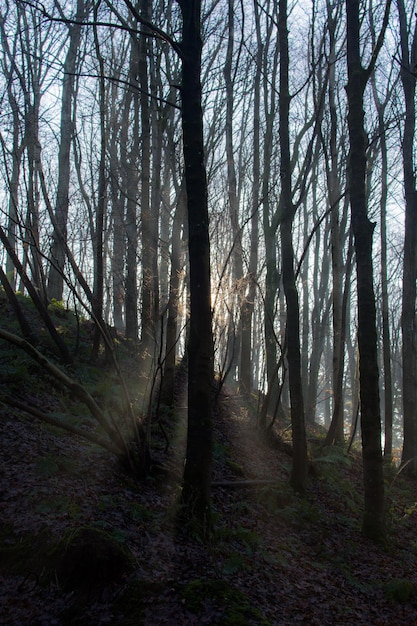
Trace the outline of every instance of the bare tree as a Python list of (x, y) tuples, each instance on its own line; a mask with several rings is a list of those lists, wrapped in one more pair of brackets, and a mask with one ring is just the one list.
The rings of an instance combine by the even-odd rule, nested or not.
[(351, 210), (351, 217), (356, 257), (358, 312), (358, 332), (361, 422), (365, 500), (365, 510), (362, 529), (365, 535), (376, 540), (381, 540), (385, 534), (385, 507), (381, 441), (381, 425), (379, 395), (376, 313), (373, 279), (372, 240), (375, 224), (371, 223), (367, 215), (366, 176), (366, 150), (363, 100), (365, 87), (374, 68), (383, 40), (388, 20), (390, 0), (387, 4), (383, 24), (368, 67), (364, 68), (361, 61), (360, 40), (360, 0), (346, 0), (347, 28), (347, 63), (348, 75), (347, 94), (349, 110), (348, 117), (350, 148), (348, 168), (348, 186)]
[(294, 258), (292, 235), (292, 229), (295, 212), (291, 182), (292, 178), (290, 151), (289, 116), (291, 97), (289, 91), (289, 56), (287, 15), (288, 11), (287, 0), (280, 0), (278, 21), (280, 58), (280, 76), (279, 85), (280, 89), (279, 108), (280, 132), (279, 131), (281, 160), (280, 172), (281, 188), (281, 200), (280, 204), (281, 214), (280, 224), (283, 284), (287, 307), (287, 355), (289, 374), (293, 452), (293, 461), (291, 483), (296, 490), (303, 492), (306, 488), (308, 471), (307, 452), (307, 445), (301, 372), (300, 343), (300, 331), (299, 324), (300, 314), (298, 294), (295, 281)]
[(190, 321), (188, 355), (188, 427), (186, 461), (184, 472), (182, 498), (188, 512), (197, 520), (204, 534), (210, 528), (210, 500), (212, 441), (211, 387), (213, 380), (213, 349), (210, 274), (210, 254), (207, 185), (204, 157), (203, 124), (201, 85), (201, 55), (202, 51), (201, 26), (201, 0), (180, 0), (183, 23), (181, 49), (182, 63), (182, 83), (181, 87), (182, 103), (183, 142), (187, 204), (189, 247), (190, 289)]
[[(73, 100), (75, 96), (74, 90), (76, 83), (75, 76), (79, 57), (82, 26), (83, 21), (86, 17), (88, 12), (86, 0), (77, 0), (76, 14), (73, 23), (68, 23), (69, 39), (68, 49), (63, 65), (63, 71), (61, 105), (60, 136), (58, 158), (58, 183), (56, 195), (55, 214), (56, 229), (54, 230), (50, 256), (53, 261), (49, 268), (48, 285), (48, 297), (62, 301), (64, 280), (65, 247), (60, 239), (67, 239), (67, 228), (69, 205), (70, 163), (70, 153), (73, 131)], [(62, 7), (57, 3), (59, 10), (62, 15)]]
[(408, 470), (415, 474), (417, 469), (417, 334), (415, 308), (416, 304), (417, 250), (417, 194), (414, 151), (416, 113), (415, 108), (416, 78), (414, 74), (417, 62), (417, 24), (410, 34), (411, 25), (408, 21), (404, 0), (397, 0), (400, 29), (401, 68), (400, 73), (405, 102), (405, 117), (402, 141), (403, 168), (405, 203), (405, 224), (402, 313), (401, 326), (402, 330), (403, 396), (404, 433), (402, 463), (408, 463)]

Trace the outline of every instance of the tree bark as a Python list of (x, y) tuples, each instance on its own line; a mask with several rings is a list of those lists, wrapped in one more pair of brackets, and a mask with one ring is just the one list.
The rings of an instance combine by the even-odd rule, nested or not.
[[(122, 146), (123, 161), (126, 190), (126, 244), (125, 309), (125, 337), (135, 342), (138, 338), (139, 332), (138, 309), (138, 238), (138, 207), (141, 131), (139, 122), (140, 108), (139, 85), (138, 77), (139, 71), (139, 43), (135, 40), (131, 41), (129, 68), (129, 79), (130, 87), (125, 100), (125, 115), (123, 127), (123, 132), (126, 139), (126, 144)], [(128, 145), (129, 127), (130, 125), (132, 134), (130, 143)], [(132, 114), (129, 113), (132, 106)], [(137, 26), (137, 22), (133, 23)]]
[[(247, 290), (241, 313), (241, 340), (240, 357), (239, 380), (242, 391), (246, 394), (250, 394), (254, 385), (252, 340), (253, 330), (253, 317), (257, 285), (256, 280), (258, 268), (259, 209), (260, 173), (260, 83), (261, 77), (263, 48), (260, 29), (259, 17), (257, 17), (256, 24), (257, 41), (256, 68), (254, 82), (253, 127), (253, 166), (251, 232), (248, 274), (246, 278)], [(254, 11), (257, 16), (259, 9), (254, 1)]]
[(382, 348), (384, 379), (383, 391), (384, 403), (384, 457), (391, 461), (392, 455), (393, 433), (393, 400), (391, 354), (391, 347), (389, 315), (388, 280), (387, 233), (387, 210), (388, 188), (388, 151), (386, 133), (385, 110), (390, 98), (388, 93), (383, 103), (379, 97), (374, 74), (371, 78), (373, 95), (378, 115), (378, 132), (380, 139), (381, 179), (380, 215), (381, 225), (380, 241), (381, 253), (381, 304), (382, 326)]
[(74, 96), (75, 75), (81, 37), (82, 23), (86, 14), (86, 5), (85, 0), (77, 0), (77, 7), (74, 24), (68, 25), (70, 41), (63, 68), (63, 77), (61, 107), (60, 138), (58, 157), (58, 183), (55, 210), (55, 219), (59, 230), (54, 230), (50, 254), (53, 261), (49, 269), (48, 284), (48, 297), (57, 300), (62, 300), (64, 281), (63, 277), (65, 258), (65, 247), (62, 243), (62, 236), (66, 239), (69, 204), (70, 160), (70, 150), (73, 131), (72, 104)]
[(383, 540), (385, 534), (384, 487), (381, 440), (381, 430), (375, 297), (373, 282), (372, 241), (375, 224), (370, 222), (367, 212), (366, 179), (366, 137), (364, 127), (364, 109), (363, 102), (364, 92), (372, 67), (365, 70), (361, 64), (360, 49), (360, 29), (359, 0), (346, 0), (347, 24), (347, 58), (348, 80), (347, 87), (348, 109), (348, 122), (350, 146), (348, 169), (348, 184), (351, 212), (351, 219), (356, 257), (358, 312), (358, 335), (361, 421), (365, 502), (365, 509), (362, 529), (365, 535), (377, 541)]
[(190, 301), (190, 314), (188, 356), (188, 425), (186, 459), (183, 482), (182, 498), (187, 511), (195, 520), (205, 535), (210, 529), (210, 497), (212, 450), (212, 428), (211, 387), (213, 380), (213, 352), (210, 271), (210, 253), (207, 184), (204, 156), (201, 69), (202, 41), (200, 32), (201, 24), (201, 0), (180, 0), (183, 21), (181, 49), (182, 55), (182, 122), (189, 239)]
[(293, 462), (291, 478), (291, 483), (294, 489), (303, 493), (307, 487), (308, 465), (303, 393), (301, 374), (300, 331), (299, 318), (300, 314), (298, 293), (295, 280), (292, 229), (295, 210), (292, 199), (289, 124), (289, 113), (291, 97), (289, 91), (289, 61), (287, 15), (287, 0), (280, 0), (278, 26), (280, 57), (280, 89), (279, 104), (281, 165), (280, 166), (281, 194), (281, 220), (280, 227), (282, 255), (282, 276), (287, 308), (287, 359), (288, 363), (293, 449)]
[(403, 350), (402, 354), (403, 374), (403, 410), (404, 428), (402, 458), (402, 464), (408, 463), (407, 472), (417, 474), (417, 324), (415, 308), (416, 304), (417, 254), (417, 193), (415, 172), (414, 145), (416, 116), (415, 111), (415, 101), (416, 79), (413, 73), (417, 60), (417, 26), (415, 27), (412, 42), (409, 42), (408, 28), (404, 0), (397, 0), (399, 14), (401, 47), (401, 78), (405, 100), (405, 118), (402, 145), (404, 185), (405, 199), (405, 220), (402, 315), (401, 323)]
[(171, 406), (174, 404), (174, 390), (176, 358), (176, 348), (178, 341), (178, 316), (180, 281), (180, 271), (182, 263), (182, 249), (181, 231), (183, 224), (185, 209), (185, 193), (181, 190), (179, 194), (178, 201), (173, 221), (172, 233), (171, 256), (171, 265), (169, 295), (167, 309), (166, 338), (166, 343), (164, 367), (164, 371), (161, 386), (161, 399), (164, 404)]
[[(104, 60), (101, 53), (97, 30), (97, 26), (93, 25), (95, 48), (100, 73), (99, 84), (99, 95), (100, 144), (97, 201), (95, 209), (95, 224), (93, 236), (94, 275), (93, 280), (93, 312), (96, 322), (93, 341), (92, 354), (92, 360), (97, 360), (99, 353), (102, 331), (96, 320), (102, 320), (103, 316), (104, 290), (104, 223), (106, 207), (106, 174), (105, 170), (106, 154), (106, 94), (104, 68)], [(93, 10), (96, 13), (97, 7)], [(96, 14), (93, 17), (97, 19)]]

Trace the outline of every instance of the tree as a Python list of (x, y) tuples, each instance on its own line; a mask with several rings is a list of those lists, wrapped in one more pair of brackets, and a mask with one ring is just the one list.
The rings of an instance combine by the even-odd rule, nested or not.
[(287, 308), (287, 322), (286, 331), (290, 397), (293, 450), (293, 462), (291, 482), (296, 491), (304, 492), (306, 488), (308, 471), (306, 434), (302, 383), (301, 374), (300, 331), (299, 324), (300, 314), (298, 294), (295, 281), (294, 256), (292, 237), (292, 229), (295, 212), (292, 195), (289, 122), (289, 114), (291, 97), (289, 91), (289, 61), (287, 15), (287, 0), (280, 0), (278, 24), (280, 57), (280, 77), (279, 84), (280, 88), (279, 107), (280, 130), (279, 134), (281, 157), (280, 175), (281, 185), (281, 200), (280, 204), (281, 214), (280, 226), (282, 259), (282, 276)]
[[(389, 186), (388, 179), (389, 164), (388, 159), (388, 148), (387, 137), (388, 133), (386, 115), (386, 111), (392, 95), (392, 85), (389, 79), (384, 97), (380, 97), (375, 71), (371, 77), (372, 92), (376, 107), (378, 120), (376, 129), (379, 139), (379, 148), (381, 163), (380, 221), (381, 225), (380, 239), (381, 255), (381, 307), (383, 380), (384, 402), (384, 457), (390, 460), (392, 456), (393, 438), (393, 396), (391, 354), (391, 335), (389, 319), (388, 272), (387, 218), (388, 190)], [(373, 14), (371, 6), (370, 15), (373, 45), (375, 45), (375, 29), (373, 23)]]
[[(326, 173), (330, 208), (332, 272), (332, 311), (333, 333), (333, 417), (326, 440), (328, 444), (335, 442), (340, 443), (344, 441), (343, 400), (343, 378), (345, 343), (345, 335), (343, 320), (345, 313), (342, 305), (343, 253), (343, 240), (345, 236), (346, 212), (341, 216), (340, 211), (341, 187), (342, 189), (340, 152), (341, 146), (338, 142), (338, 127), (341, 121), (338, 117), (336, 95), (337, 91), (336, 78), (337, 41), (340, 36), (340, 14), (342, 10), (341, 5), (326, 2), (328, 21), (329, 55), (329, 79), (328, 98), (330, 123), (328, 144), (328, 152), (326, 160)], [(346, 286), (351, 278), (346, 273)]]
[[(139, 54), (140, 46), (136, 37), (132, 37), (130, 44), (129, 67), (129, 87), (125, 95), (124, 104), (123, 129), (121, 151), (125, 200), (126, 206), (125, 210), (126, 264), (125, 289), (125, 338), (135, 341), (138, 339), (138, 287), (137, 280), (138, 238), (138, 204), (140, 168), (140, 155), (141, 137), (139, 116), (140, 118), (139, 67)], [(149, 180), (143, 177), (142, 196), (143, 201), (142, 210), (146, 212), (145, 200), (149, 193)], [(149, 145), (147, 142), (146, 160), (150, 158), (149, 151)], [(132, 18), (133, 27), (137, 27), (138, 22)], [(146, 66), (146, 53), (142, 61)]]
[[(239, 222), (239, 202), (233, 138), (234, 98), (234, 80), (233, 63), (234, 53), (235, 9), (233, 0), (228, 0), (228, 42), (223, 72), (225, 84), (226, 102), (225, 138), (226, 148), (228, 205), (233, 236), (231, 256), (232, 262), (232, 292), (239, 304), (241, 303), (243, 270), (242, 247), (242, 232)], [(234, 328), (235, 324), (232, 313), (229, 322), (231, 328), (228, 332), (228, 337), (234, 345), (236, 338)], [(239, 355), (237, 350), (232, 349), (230, 358), (232, 363), (238, 362)], [(239, 336), (236, 343), (241, 344)]]
[(187, 510), (198, 523), (204, 535), (208, 532), (210, 525), (210, 499), (212, 444), (211, 386), (213, 381), (213, 349), (211, 299), (209, 226), (207, 184), (204, 153), (201, 72), (202, 41), (201, 36), (201, 0), (180, 0), (182, 19), (182, 40), (180, 46), (182, 61), (182, 80), (181, 85), (183, 146), (187, 203), (190, 288), (190, 310), (188, 356), (188, 425), (186, 459), (183, 482), (182, 500)]
[[(151, 177), (151, 114), (149, 94), (149, 87), (148, 64), (149, 32), (146, 27), (142, 26), (144, 33), (140, 35), (139, 44), (138, 71), (140, 94), (140, 131), (141, 147), (140, 190), (141, 225), (141, 262), (142, 266), (141, 307), (141, 349), (144, 356), (148, 358), (152, 350), (152, 345), (155, 335), (155, 314), (154, 309), (157, 298), (154, 287), (154, 279), (156, 271), (158, 220), (157, 216), (151, 214), (151, 191), (150, 187)], [(149, 0), (141, 0), (139, 10), (143, 19), (148, 22), (150, 18), (151, 4)], [(131, 262), (128, 266), (128, 271), (131, 271), (132, 265)]]
[[(3, 51), (2, 70), (7, 82), (7, 97), (11, 113), (12, 125), (12, 138), (10, 151), (7, 150), (7, 143), (5, 137), (0, 133), (6, 179), (9, 193), (7, 235), (13, 252), (16, 252), (16, 239), (18, 220), (18, 195), (22, 161), (25, 145), (25, 137), (18, 98), (14, 87), (15, 77), (20, 77), (16, 62), (16, 58), (19, 36), (17, 30), (14, 35), (12, 44), (10, 45), (5, 27), (8, 11), (0, 13), (0, 35)], [(6, 259), (6, 274), (12, 289), (16, 288), (16, 270), (9, 254)], [(7, 152), (11, 161), (11, 166), (8, 166)]]
[(403, 345), (402, 350), (403, 378), (403, 390), (404, 438), (403, 442), (402, 463), (408, 463), (408, 471), (417, 473), (417, 329), (415, 308), (416, 304), (417, 252), (417, 194), (414, 151), (416, 113), (415, 106), (416, 78), (414, 74), (417, 61), (417, 23), (410, 42), (409, 29), (411, 25), (407, 23), (404, 0), (397, 0), (400, 28), (401, 69), (400, 73), (405, 102), (405, 117), (402, 141), (403, 169), (405, 202), (405, 222), (402, 315), (401, 324)]
[[(55, 216), (56, 227), (54, 231), (50, 255), (53, 262), (50, 266), (48, 280), (48, 295), (50, 299), (62, 300), (64, 280), (65, 247), (62, 242), (63, 237), (66, 242), (69, 205), (70, 161), (70, 151), (73, 133), (73, 104), (76, 72), (81, 38), (82, 24), (87, 14), (88, 10), (85, 0), (77, 0), (77, 6), (74, 24), (68, 24), (69, 36), (69, 43), (63, 67), (63, 72), (61, 106), (60, 137), (58, 159), (58, 183), (56, 195)], [(57, 5), (62, 13), (62, 8)]]
[(244, 392), (251, 393), (254, 381), (252, 341), (253, 333), (253, 316), (255, 305), (255, 299), (257, 287), (258, 259), (259, 215), (260, 173), (260, 95), (263, 47), (258, 14), (259, 10), (256, 0), (254, 0), (254, 12), (256, 16), (256, 65), (253, 88), (254, 92), (253, 113), (253, 154), (252, 177), (251, 228), (249, 262), (246, 280), (247, 288), (241, 314), (241, 335), (240, 366), (239, 370), (241, 387)]
[(94, 276), (93, 281), (93, 315), (96, 322), (92, 353), (92, 358), (97, 360), (103, 330), (100, 323), (103, 318), (104, 292), (104, 229), (107, 198), (106, 156), (107, 148), (106, 117), (106, 91), (104, 65), (104, 58), (101, 51), (96, 23), (98, 19), (98, 4), (94, 4), (94, 18), (95, 22), (93, 26), (94, 40), (99, 72), (99, 96), (100, 142), (98, 181), (95, 212), (95, 221), (93, 233)]
[(349, 138), (350, 144), (348, 167), (348, 187), (351, 211), (351, 218), (356, 258), (358, 313), (358, 333), (361, 421), (365, 501), (365, 509), (362, 529), (365, 535), (376, 540), (383, 540), (385, 533), (385, 508), (381, 439), (381, 426), (379, 394), (377, 339), (375, 298), (373, 282), (372, 241), (375, 224), (370, 221), (367, 214), (366, 179), (366, 147), (364, 123), (364, 90), (375, 65), (383, 40), (388, 20), (390, 0), (387, 3), (382, 27), (368, 67), (364, 68), (361, 61), (360, 42), (360, 0), (346, 0), (347, 28), (347, 59), (348, 81), (347, 86)]

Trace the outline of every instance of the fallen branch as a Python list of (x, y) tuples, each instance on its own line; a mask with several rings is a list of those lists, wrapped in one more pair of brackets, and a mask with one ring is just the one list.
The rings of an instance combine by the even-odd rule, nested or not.
[(79, 436), (98, 445), (116, 455), (116, 456), (120, 454), (120, 450), (110, 442), (97, 435), (53, 417), (40, 411), (35, 407), (28, 405), (8, 396), (0, 398), (2, 403), (25, 412), (45, 422)]
[(278, 481), (271, 479), (253, 479), (253, 480), (221, 481), (214, 481), (210, 484), (213, 488), (220, 487), (231, 487), (235, 488), (246, 487), (251, 487), (261, 485), (278, 485)]
[(101, 426), (115, 446), (119, 448), (121, 452), (129, 455), (129, 450), (127, 442), (123, 439), (122, 435), (113, 428), (109, 423), (105, 415), (93, 398), (81, 384), (71, 378), (39, 352), (36, 348), (27, 341), (16, 335), (2, 329), (0, 329), (0, 339), (3, 339), (22, 349), (34, 359), (38, 363), (51, 375), (71, 391), (71, 393), (87, 406), (92, 415)]

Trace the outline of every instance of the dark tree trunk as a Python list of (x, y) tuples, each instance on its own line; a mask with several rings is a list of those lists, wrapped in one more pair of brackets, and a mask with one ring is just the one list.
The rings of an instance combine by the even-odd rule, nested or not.
[(363, 522), (363, 531), (365, 535), (376, 540), (381, 540), (385, 533), (383, 465), (382, 461), (381, 430), (375, 296), (373, 283), (372, 240), (375, 224), (370, 222), (367, 215), (366, 178), (366, 138), (364, 128), (364, 118), (363, 95), (372, 67), (366, 70), (362, 67), (360, 55), (360, 29), (359, 0), (346, 0), (347, 22), (347, 55), (348, 77), (347, 91), (348, 105), (348, 120), (350, 147), (348, 170), (348, 187), (350, 199), (352, 227), (356, 257), (358, 312), (358, 333), (361, 423), (365, 501), (365, 510)]
[[(103, 317), (104, 289), (104, 222), (106, 206), (106, 175), (105, 171), (106, 149), (106, 132), (105, 128), (106, 114), (106, 97), (104, 63), (104, 59), (101, 54), (99, 42), (96, 25), (94, 28), (94, 37), (96, 53), (100, 71), (99, 88), (100, 143), (99, 174), (98, 179), (97, 202), (95, 217), (95, 227), (93, 237), (94, 272), (93, 287), (93, 314), (95, 322), (95, 328), (92, 351), (92, 360), (96, 360), (99, 354), (100, 345), (103, 331), (101, 324)], [(95, 13), (94, 18), (98, 19)]]
[(252, 201), (251, 232), (249, 266), (247, 280), (248, 286), (241, 313), (241, 339), (240, 360), (239, 379), (241, 390), (247, 394), (251, 393), (253, 386), (253, 353), (252, 348), (253, 318), (256, 290), (256, 276), (258, 265), (259, 209), (260, 169), (260, 86), (263, 50), (258, 13), (259, 10), (255, 2), (254, 7), (257, 17), (256, 23), (257, 41), (256, 70), (254, 83), (253, 128), (253, 168)]
[[(344, 234), (340, 222), (340, 201), (341, 191), (340, 170), (337, 138), (338, 126), (335, 67), (336, 67), (337, 26), (341, 16), (342, 8), (338, 4), (333, 8), (327, 2), (328, 28), (330, 52), (329, 59), (329, 82), (330, 148), (329, 161), (327, 169), (327, 178), (329, 201), (332, 208), (330, 217), (331, 227), (332, 279), (333, 283), (332, 290), (333, 352), (333, 416), (326, 443), (344, 443), (343, 377), (345, 346), (345, 339), (342, 327), (343, 310), (342, 303), (343, 260), (342, 249), (342, 238)], [(346, 285), (350, 279), (350, 275), (346, 280)]]
[[(136, 43), (132, 43), (130, 66), (130, 79), (132, 86), (132, 92), (131, 96), (133, 121), (131, 122), (133, 134), (130, 149), (124, 155), (125, 175), (127, 196), (126, 203), (126, 237), (127, 241), (126, 260), (125, 295), (125, 315), (126, 325), (125, 332), (126, 338), (135, 342), (138, 338), (138, 283), (137, 279), (138, 249), (138, 221), (137, 216), (140, 158), (140, 146), (141, 140), (140, 135), (139, 112), (140, 105), (139, 98), (137, 77), (138, 67), (138, 51)], [(129, 124), (129, 106), (126, 111), (127, 119), (125, 123)]]
[[(142, 283), (141, 292), (141, 350), (146, 362), (148, 361), (147, 357), (153, 353), (153, 344), (155, 336), (153, 307), (154, 299), (153, 261), (157, 253), (153, 232), (153, 217), (151, 213), (150, 183), (151, 179), (151, 135), (149, 90), (148, 67), (148, 38), (145, 34), (140, 37), (139, 48), (138, 71), (140, 92), (141, 136), (141, 174), (140, 178), (141, 234)], [(140, 10), (143, 18), (149, 21), (150, 5), (149, 0), (140, 0)], [(146, 28), (140, 28), (146, 32)]]
[(281, 188), (281, 222), (280, 226), (282, 255), (282, 276), (287, 308), (287, 355), (289, 378), (293, 450), (293, 463), (291, 481), (292, 485), (297, 491), (304, 492), (306, 488), (308, 471), (307, 448), (301, 368), (299, 308), (299, 299), (295, 279), (292, 229), (295, 210), (292, 199), (290, 146), (289, 133), (289, 111), (291, 98), (289, 92), (289, 65), (287, 15), (287, 0), (279, 0), (279, 19), (278, 23), (280, 56), (280, 88), (279, 107), (281, 164), (280, 168)]
[(415, 98), (416, 80), (413, 73), (417, 59), (417, 27), (415, 28), (413, 39), (410, 46), (405, 6), (403, 0), (397, 0), (400, 22), (401, 50), (401, 77), (405, 101), (405, 108), (406, 112), (402, 144), (405, 202), (405, 227), (404, 250), (403, 285), (402, 320), (401, 319), (403, 351), (402, 357), (403, 365), (403, 397), (404, 435), (402, 457), (402, 463), (408, 463), (407, 472), (417, 473), (417, 325), (415, 308), (416, 304), (417, 253), (417, 196), (414, 155), (415, 119)]
[(182, 110), (183, 144), (187, 198), (189, 243), (190, 295), (190, 314), (188, 356), (188, 422), (187, 447), (182, 496), (185, 507), (199, 525), (205, 535), (210, 528), (210, 501), (212, 446), (212, 428), (211, 387), (213, 379), (213, 352), (210, 271), (209, 226), (206, 171), (204, 158), (201, 71), (202, 42), (200, 32), (201, 0), (180, 0), (183, 22), (183, 37), (181, 45), (182, 59)]
[(382, 343), (384, 378), (384, 433), (385, 437), (384, 448), (384, 457), (390, 460), (392, 456), (393, 432), (393, 400), (391, 354), (391, 346), (389, 316), (388, 279), (387, 234), (388, 164), (388, 153), (384, 115), (385, 109), (388, 99), (383, 104), (379, 100), (375, 80), (372, 77), (372, 84), (375, 102), (378, 113), (378, 130), (380, 137), (381, 169), (381, 192), (380, 205), (381, 233), (380, 237), (381, 255), (381, 303), (382, 325)]
[(182, 246), (181, 233), (185, 210), (185, 195), (181, 190), (178, 200), (173, 222), (172, 233), (171, 256), (171, 265), (169, 295), (167, 310), (166, 339), (166, 345), (164, 367), (164, 371), (161, 386), (161, 401), (168, 406), (174, 405), (174, 391), (176, 356), (176, 347), (178, 340), (178, 312), (180, 281), (180, 272), (182, 261)]

